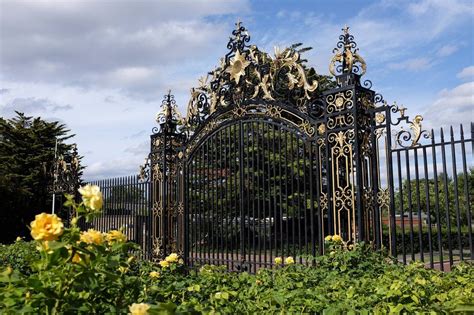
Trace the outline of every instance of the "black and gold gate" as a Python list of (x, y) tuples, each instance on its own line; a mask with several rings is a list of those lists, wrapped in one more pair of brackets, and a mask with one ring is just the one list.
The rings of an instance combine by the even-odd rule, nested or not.
[[(393, 255), (397, 255), (397, 196), (403, 193), (395, 184), (394, 168), (401, 169), (400, 148), (416, 148), (423, 134), (420, 115), (410, 120), (403, 107), (387, 104), (380, 95), (371, 90), (371, 81), (360, 81), (367, 68), (347, 27), (340, 36), (328, 69), (334, 78), (317, 75), (314, 69), (307, 66), (301, 54), (308, 49), (297, 44), (283, 50), (275, 49), (274, 57), (249, 44), (250, 38), (246, 29), (238, 23), (227, 46), (229, 51), (221, 60), (221, 64), (200, 81), (200, 86), (192, 89), (186, 117), (181, 117), (171, 94), (166, 94), (158, 120), (160, 125), (151, 137), (151, 152), (143, 173), (151, 177), (153, 185), (153, 240), (155, 257), (161, 258), (172, 252), (179, 253), (189, 265), (216, 264), (228, 265), (229, 269), (254, 271), (274, 263), (274, 258), (292, 256), (302, 263), (308, 255), (316, 256), (324, 252), (324, 236), (338, 234), (348, 243), (359, 241), (371, 242), (375, 248), (389, 247)], [(411, 130), (391, 130), (405, 123)], [(472, 232), (469, 237), (472, 246)]]

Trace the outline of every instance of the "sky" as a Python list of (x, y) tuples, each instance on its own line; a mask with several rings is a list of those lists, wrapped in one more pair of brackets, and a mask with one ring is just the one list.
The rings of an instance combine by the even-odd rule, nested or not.
[(197, 80), (215, 67), (227, 52), (226, 45), (237, 20), (241, 20), (251, 35), (251, 43), (268, 52), (273, 52), (274, 46), (285, 47), (299, 42), (314, 48), (303, 55), (319, 74), (328, 74), (328, 64), (342, 27), (348, 25), (367, 64), (367, 72), (364, 77), (372, 81), (374, 89), (390, 103), (396, 102), (407, 107), (409, 115), (422, 114), (425, 129), (464, 124), (466, 128), (474, 118), (474, 4), (473, 0), (365, 1), (298, 1), (196, 0), (192, 1), (96, 0), (44, 0), (0, 0), (0, 116), (11, 119), (16, 111), (64, 123), (73, 133), (85, 166), (84, 181), (135, 174), (149, 151), (149, 137), (164, 94), (170, 89), (183, 113), (188, 102), (191, 88), (197, 85)]

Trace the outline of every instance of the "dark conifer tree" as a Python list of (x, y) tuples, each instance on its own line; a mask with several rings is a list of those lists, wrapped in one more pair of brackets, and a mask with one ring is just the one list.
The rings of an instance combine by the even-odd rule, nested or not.
[[(29, 117), (22, 113), (16, 112), (17, 116), (11, 119), (0, 118), (0, 220), (1, 224), (0, 235), (0, 242), (5, 243), (12, 241), (18, 236), (28, 236), (28, 224), (34, 219), (35, 214), (51, 211), (53, 175), (54, 153), (56, 138), (58, 142), (58, 156), (62, 155), (66, 160), (71, 154), (72, 145), (64, 142), (74, 136), (63, 123), (56, 121), (50, 122), (37, 117)], [(80, 170), (78, 179), (83, 174)]]

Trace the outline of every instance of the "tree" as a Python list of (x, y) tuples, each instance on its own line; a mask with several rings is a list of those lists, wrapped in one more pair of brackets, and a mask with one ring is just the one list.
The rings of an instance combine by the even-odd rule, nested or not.
[[(16, 112), (17, 116), (11, 119), (0, 118), (0, 219), (2, 228), (0, 234), (0, 242), (10, 242), (18, 236), (25, 236), (29, 233), (27, 226), (37, 213), (51, 211), (53, 177), (52, 172), (56, 138), (58, 142), (58, 154), (66, 158), (71, 155), (72, 145), (63, 143), (73, 136), (64, 124), (56, 121), (52, 122), (45, 121), (39, 117), (27, 117), (24, 113)], [(82, 172), (81, 167), (79, 173), (79, 179)]]
[[(437, 175), (437, 184), (433, 177), (427, 180), (421, 179), (420, 181), (412, 180), (409, 183), (408, 180), (404, 180), (402, 188), (402, 195), (398, 190), (395, 196), (396, 211), (399, 215), (401, 212), (401, 202), (403, 202), (403, 213), (417, 213), (419, 209), (421, 213), (428, 214), (428, 208), (432, 225), (439, 222), (443, 226), (447, 226), (447, 219), (449, 218), (451, 226), (455, 226), (458, 219), (462, 227), (468, 225), (468, 217), (472, 215), (473, 210), (472, 208), (474, 197), (474, 168), (472, 168), (466, 173), (457, 173), (457, 188), (453, 178), (441, 173)], [(411, 194), (411, 200), (409, 197), (409, 191)], [(466, 178), (468, 183), (466, 188)], [(425, 183), (428, 182), (428, 187)], [(434, 188), (437, 187), (437, 192)], [(468, 204), (467, 200), (471, 201)]]
[(137, 213), (143, 214), (147, 212), (148, 205), (146, 196), (146, 192), (142, 188), (138, 187), (117, 184), (109, 189), (104, 190), (105, 198), (104, 208), (104, 212), (108, 214), (117, 214), (121, 212), (128, 214), (132, 213), (139, 214)]

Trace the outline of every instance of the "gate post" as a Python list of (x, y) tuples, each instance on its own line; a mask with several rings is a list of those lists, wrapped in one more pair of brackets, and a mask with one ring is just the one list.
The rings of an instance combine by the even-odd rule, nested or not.
[(349, 28), (345, 26), (334, 51), (335, 54), (330, 63), (329, 68), (330, 73), (336, 77), (337, 87), (323, 93), (325, 108), (324, 116), (325, 120), (326, 162), (327, 175), (328, 215), (329, 233), (341, 235), (345, 241), (371, 241), (377, 239), (380, 227), (377, 206), (375, 197), (378, 190), (376, 143), (373, 134), (375, 127), (375, 104), (376, 94), (371, 89), (371, 82), (367, 80), (361, 83), (360, 79), (366, 70), (366, 64), (362, 57), (358, 55), (353, 36), (349, 34)]
[(153, 249), (152, 254), (153, 260), (160, 260), (172, 252), (177, 252), (181, 254), (182, 251), (178, 249), (178, 241), (181, 247), (182, 242), (178, 240), (181, 236), (181, 227), (178, 227), (178, 221), (182, 222), (183, 209), (180, 177), (182, 165), (179, 155), (180, 149), (186, 139), (185, 135), (178, 126), (183, 121), (175, 103), (174, 97), (169, 91), (162, 102), (161, 111), (157, 116), (156, 120), (159, 124), (159, 128), (154, 126), (151, 137), (150, 169), (152, 185), (152, 208), (153, 216), (152, 227)]

